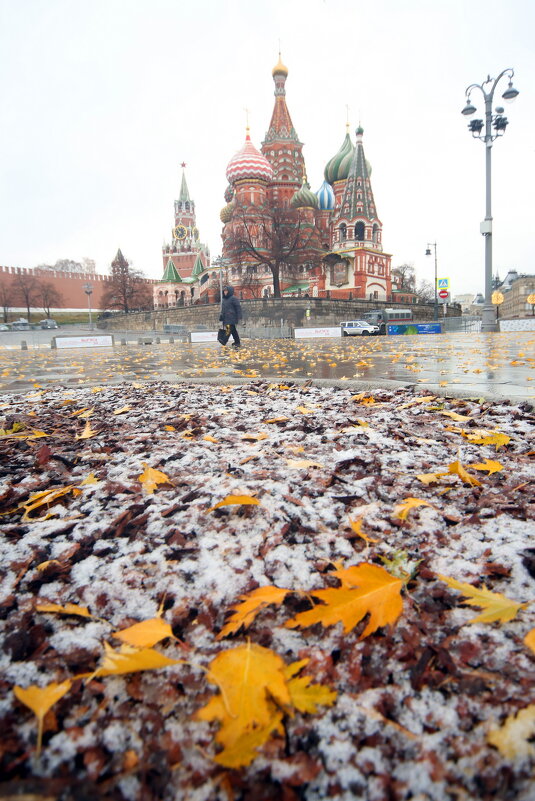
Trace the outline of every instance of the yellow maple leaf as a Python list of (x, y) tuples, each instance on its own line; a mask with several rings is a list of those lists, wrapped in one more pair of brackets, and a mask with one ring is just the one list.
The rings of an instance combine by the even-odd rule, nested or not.
[(314, 410), (302, 405), (296, 407), (296, 410), (305, 415), (314, 414)]
[(139, 648), (124, 644), (119, 650), (115, 650), (104, 642), (105, 651), (100, 665), (92, 675), (97, 676), (118, 675), (147, 670), (157, 669), (177, 664), (184, 664), (184, 660), (171, 659), (151, 648)]
[(502, 594), (489, 591), (485, 587), (478, 589), (470, 584), (461, 582), (446, 576), (438, 575), (438, 578), (452, 588), (462, 593), (464, 602), (470, 605), (478, 607), (484, 610), (481, 614), (469, 620), (468, 623), (475, 623), (507, 622), (515, 618), (519, 610), (527, 607), (529, 603), (520, 603), (512, 601)]
[[(335, 701), (338, 693), (326, 685), (316, 684), (309, 684), (313, 680), (309, 675), (301, 676), (296, 676), (309, 661), (309, 659), (304, 659), (299, 661), (292, 663), (285, 668), (284, 673), (286, 678), (292, 706), (297, 710), (303, 713), (316, 714), (318, 706), (331, 706)], [(290, 710), (290, 715), (293, 716), (293, 710)]]
[(474, 486), (481, 486), (481, 482), (473, 476), (471, 476), (468, 472), (463, 466), (459, 460), (457, 460), (448, 466), (448, 473), (458, 475), (462, 482), (469, 485)]
[(535, 745), (530, 741), (535, 735), (535, 704), (531, 704), (519, 711), (516, 715), (512, 714), (508, 716), (503, 726), (491, 729), (487, 735), (487, 741), (498, 749), (503, 757), (512, 761), (521, 758), (535, 758)]
[(150, 467), (144, 461), (142, 465), (144, 469), (143, 473), (137, 477), (137, 480), (141, 482), (144, 490), (148, 494), (153, 494), (158, 484), (163, 484), (165, 483), (170, 484), (172, 483), (168, 476), (163, 472)]
[(74, 491), (74, 485), (70, 485), (57, 489), (52, 489), (31, 494), (28, 500), (19, 507), (24, 509), (23, 521), (29, 521), (39, 519), (30, 517), (31, 513), (42, 506), (46, 506), (48, 508), (59, 499), (69, 493)]
[(323, 602), (312, 609), (298, 614), (284, 625), (289, 628), (306, 627), (320, 622), (324, 627), (343, 622), (345, 634), (355, 627), (366, 615), (370, 615), (368, 623), (360, 638), (370, 635), (380, 627), (394, 623), (400, 616), (403, 606), (400, 593), (404, 582), (388, 573), (384, 568), (366, 563), (357, 566), (334, 571), (336, 576), (342, 582), (342, 587), (310, 591), (311, 595)]
[(157, 617), (134, 624), (128, 628), (117, 631), (113, 633), (114, 637), (129, 645), (137, 647), (148, 647), (150, 648), (162, 640), (170, 637), (174, 638), (171, 626), (159, 617)]
[(37, 603), (35, 607), (37, 611), (55, 613), (69, 615), (75, 615), (90, 618), (94, 617), (90, 613), (88, 608), (76, 604), (68, 603), (62, 606), (54, 603)]
[(320, 463), (316, 462), (312, 460), (302, 459), (301, 460), (287, 459), (286, 462), (288, 466), (293, 469), (305, 469), (313, 467), (321, 468), (325, 466)]
[(91, 416), (94, 410), (94, 407), (88, 408), (90, 407), (85, 407), (81, 409), (73, 412), (70, 416), (73, 417), (78, 417), (82, 418), (87, 419)]
[(125, 413), (131, 410), (131, 406), (127, 405), (113, 411), (113, 415), (117, 416)]
[(257, 434), (246, 434), (242, 436), (242, 440), (249, 441), (261, 441), (267, 439), (268, 437), (267, 433), (263, 432), (261, 432)]
[(399, 504), (395, 506), (393, 515), (403, 520), (407, 519), (408, 515), (412, 509), (422, 506), (431, 506), (431, 504), (424, 500), (412, 497), (407, 497)]
[(240, 596), (240, 601), (231, 607), (232, 615), (217, 636), (217, 640), (236, 632), (242, 627), (246, 628), (251, 625), (258, 613), (263, 610), (266, 606), (273, 604), (281, 604), (284, 599), (290, 590), (269, 585), (255, 589), (249, 593)]
[(529, 648), (535, 653), (535, 628), (529, 631), (524, 638), (524, 644)]
[(53, 705), (68, 692), (72, 684), (69, 679), (60, 684), (53, 682), (43, 688), (33, 685), (26, 688), (22, 688), (18, 685), (14, 687), (14, 693), (18, 700), (30, 709), (36, 715), (38, 722), (37, 755), (40, 754), (42, 744), (43, 722), (46, 714)]
[(365, 534), (362, 530), (362, 520), (359, 519), (354, 521), (350, 520), (349, 521), (350, 526), (355, 534), (356, 534), (361, 538), (368, 543), (375, 543), (379, 542), (379, 540), (371, 538)]
[(211, 507), (207, 511), (207, 513), (224, 506), (231, 505), (260, 505), (259, 501), (255, 498), (251, 496), (247, 495), (228, 495), (222, 500)]
[(486, 459), (481, 463), (473, 463), (466, 466), (479, 471), (485, 471), (490, 475), (494, 473), (499, 472), (504, 469), (502, 464), (497, 461)]
[(169, 431), (176, 431), (176, 429), (174, 426), (170, 425), (166, 425), (165, 427), (164, 425), (164, 430)]
[(83, 431), (80, 435), (75, 435), (75, 440), (83, 440), (91, 438), (95, 436), (98, 432), (98, 431), (91, 429), (90, 421), (88, 419)]
[(215, 438), (210, 435), (205, 435), (203, 438), (203, 440), (214, 443), (217, 443), (219, 440)]

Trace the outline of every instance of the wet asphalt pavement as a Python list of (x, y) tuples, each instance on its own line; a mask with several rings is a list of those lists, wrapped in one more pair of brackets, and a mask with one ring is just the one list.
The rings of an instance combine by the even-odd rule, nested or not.
[(135, 381), (163, 380), (173, 382), (188, 380), (227, 383), (256, 378), (272, 380), (315, 380), (331, 383), (345, 382), (364, 389), (380, 386), (421, 386), (442, 394), (523, 400), (535, 399), (535, 333), (449, 334), (420, 336), (297, 340), (242, 340), (242, 349), (223, 348), (217, 343), (188, 344), (184, 343), (140, 345), (132, 343), (111, 348), (74, 349), (56, 351), (49, 348), (51, 332), (40, 332), (36, 346), (24, 352), (0, 340), (0, 392), (22, 392), (56, 386), (71, 387)]

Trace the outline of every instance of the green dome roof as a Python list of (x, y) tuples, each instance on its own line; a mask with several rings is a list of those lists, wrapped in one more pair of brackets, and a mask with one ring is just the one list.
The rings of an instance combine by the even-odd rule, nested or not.
[(345, 138), (339, 151), (327, 164), (324, 171), (324, 176), (326, 181), (331, 184), (337, 181), (347, 179), (353, 155), (355, 148), (350, 137), (349, 132), (347, 132)]
[(302, 187), (292, 196), (291, 205), (294, 208), (300, 208), (307, 207), (318, 208), (318, 200), (316, 195), (311, 190), (305, 176), (304, 178)]

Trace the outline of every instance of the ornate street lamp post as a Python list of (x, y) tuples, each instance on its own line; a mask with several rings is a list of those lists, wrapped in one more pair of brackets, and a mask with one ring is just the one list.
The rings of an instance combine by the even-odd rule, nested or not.
[(485, 143), (486, 151), (486, 213), (485, 218), (480, 227), (481, 234), (485, 237), (485, 300), (482, 317), (482, 331), (496, 331), (497, 327), (493, 306), (491, 301), (492, 291), (492, 226), (491, 203), (491, 151), (494, 140), (505, 133), (508, 122), (507, 118), (503, 115), (504, 109), (500, 106), (495, 107), (495, 114), (491, 113), (495, 88), (504, 75), (510, 79), (507, 89), (502, 93), (502, 98), (507, 101), (512, 101), (520, 93), (512, 85), (514, 71), (511, 67), (499, 73), (501, 74), (494, 80), (489, 76), (481, 85), (472, 84), (466, 88), (466, 105), (462, 111), (463, 116), (472, 116), (477, 110), (471, 101), (472, 90), (479, 89), (483, 94), (485, 106), (485, 120), (479, 119), (471, 120), (468, 127), (474, 138), (478, 138)]
[(431, 256), (431, 247), (435, 248), (434, 249), (434, 321), (438, 320), (438, 295), (437, 262), (437, 243), (428, 243), (425, 254), (427, 256)]
[(88, 298), (88, 302), (89, 324), (89, 331), (93, 330), (92, 322), (91, 299), (91, 295), (93, 291), (93, 286), (89, 283), (83, 284), (84, 291)]

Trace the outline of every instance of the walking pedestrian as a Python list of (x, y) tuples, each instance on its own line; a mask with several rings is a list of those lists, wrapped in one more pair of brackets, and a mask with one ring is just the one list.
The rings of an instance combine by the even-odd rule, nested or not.
[(233, 341), (232, 346), (236, 348), (240, 348), (240, 338), (236, 327), (237, 323), (241, 321), (243, 316), (240, 302), (234, 294), (234, 288), (231, 286), (225, 286), (223, 289), (223, 295), (221, 309), (220, 320), (225, 328), (228, 335), (233, 337)]

